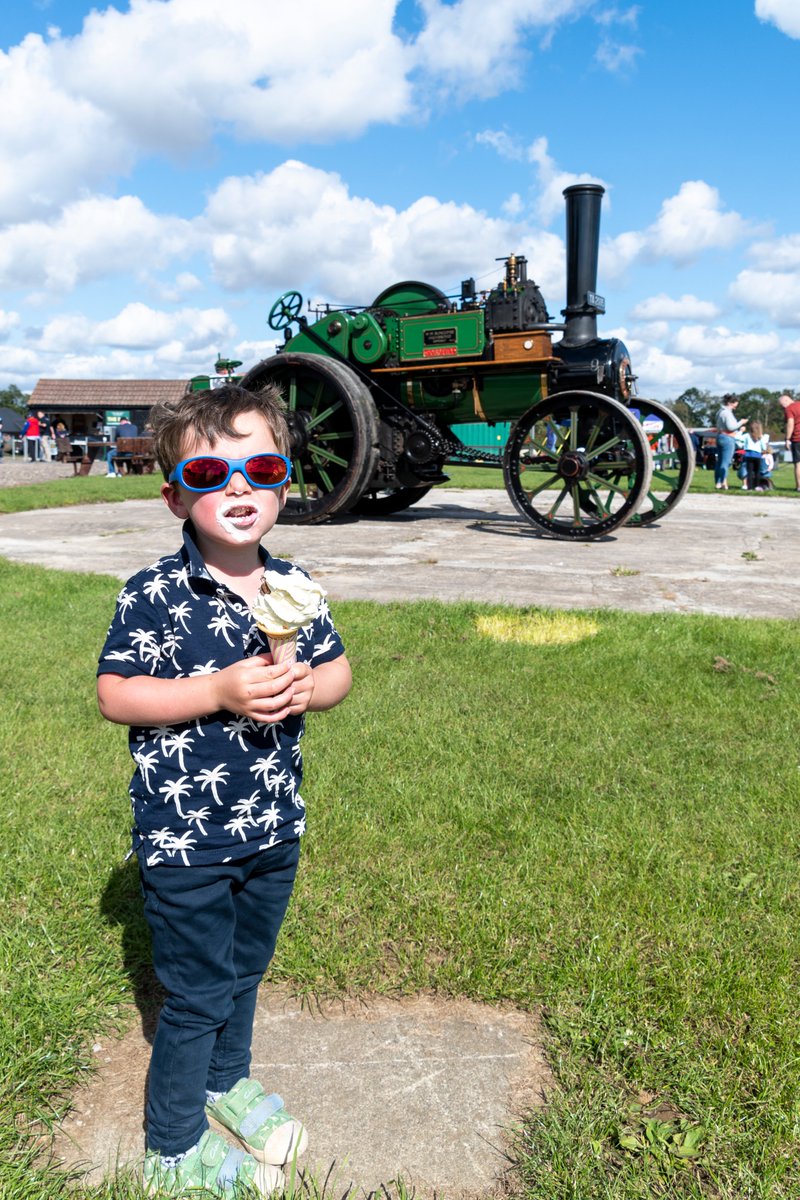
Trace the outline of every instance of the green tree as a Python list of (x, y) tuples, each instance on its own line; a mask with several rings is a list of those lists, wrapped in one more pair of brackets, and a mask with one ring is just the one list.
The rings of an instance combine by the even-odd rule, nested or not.
[(687, 389), (669, 405), (683, 424), (690, 428), (710, 426), (715, 423), (716, 412), (719, 406), (720, 401), (718, 397), (712, 397), (708, 391), (703, 391), (692, 387)]
[(15, 384), (11, 384), (5, 388), (0, 390), (0, 406), (7, 407), (22, 414), (26, 414), (30, 403), (30, 395), (25, 393)]

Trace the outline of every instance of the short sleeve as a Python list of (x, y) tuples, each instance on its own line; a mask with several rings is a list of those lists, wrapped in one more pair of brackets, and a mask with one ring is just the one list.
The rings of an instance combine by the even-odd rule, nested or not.
[(116, 608), (98, 663), (97, 674), (113, 673), (127, 677), (158, 674), (163, 652), (163, 625), (159, 615), (158, 606), (149, 601), (143, 602), (142, 582), (140, 578), (135, 577), (126, 584), (118, 595)]

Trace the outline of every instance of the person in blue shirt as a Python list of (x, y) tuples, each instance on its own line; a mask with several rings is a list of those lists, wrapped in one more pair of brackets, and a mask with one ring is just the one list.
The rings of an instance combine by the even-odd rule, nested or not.
[(257, 987), (269, 963), (292, 890), (305, 823), (301, 745), (306, 712), (330, 709), (347, 695), (352, 673), (326, 603), (297, 637), (297, 661), (275, 663), (250, 611), (266, 570), (303, 574), (297, 566), (272, 556), (260, 545), (277, 520), (290, 486), (289, 434), (276, 388), (254, 395), (233, 384), (158, 405), (151, 410), (155, 454), (166, 479), (161, 492), (171, 512), (183, 522), (183, 546), (134, 576), (123, 587), (98, 665), (98, 703), (105, 719), (130, 726), (129, 744), (136, 768), (130, 786), (133, 815), (133, 851), (137, 855), (155, 970), (167, 994), (159, 1019), (150, 1065), (144, 1183), (169, 1196), (200, 1188), (230, 1197), (246, 1186), (266, 1195), (284, 1184), (280, 1167), (305, 1149), (306, 1131), (248, 1072)]

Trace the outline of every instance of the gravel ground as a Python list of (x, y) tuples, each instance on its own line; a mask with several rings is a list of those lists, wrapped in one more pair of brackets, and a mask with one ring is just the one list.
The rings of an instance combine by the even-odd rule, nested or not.
[[(71, 477), (75, 474), (73, 464), (54, 462), (48, 463), (40, 462), (32, 463), (21, 457), (12, 458), (4, 454), (0, 459), (0, 487), (5, 487)], [(98, 460), (92, 465), (91, 474), (97, 476), (107, 473), (105, 463)]]

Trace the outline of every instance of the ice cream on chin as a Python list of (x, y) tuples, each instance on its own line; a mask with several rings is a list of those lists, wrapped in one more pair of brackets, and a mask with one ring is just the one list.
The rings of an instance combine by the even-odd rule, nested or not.
[(287, 574), (268, 569), (264, 574), (257, 597), (252, 607), (252, 612), (259, 629), (267, 636), (274, 662), (295, 661), (297, 631), (315, 619), (320, 610), (325, 593), (321, 586), (301, 572), (293, 571)]

